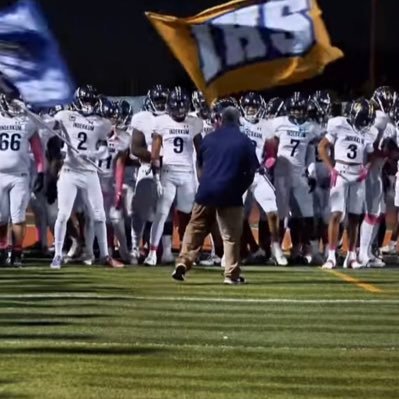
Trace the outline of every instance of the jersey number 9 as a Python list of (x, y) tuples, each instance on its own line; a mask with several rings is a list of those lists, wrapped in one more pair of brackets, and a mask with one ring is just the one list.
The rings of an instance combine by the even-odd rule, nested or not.
[(175, 153), (179, 154), (183, 152), (183, 146), (184, 142), (182, 138), (180, 137), (176, 137), (173, 142), (174, 148), (175, 149), (173, 149)]

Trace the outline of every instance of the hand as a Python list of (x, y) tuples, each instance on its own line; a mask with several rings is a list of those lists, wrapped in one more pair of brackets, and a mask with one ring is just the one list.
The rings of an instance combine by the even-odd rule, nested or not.
[(330, 187), (334, 187), (336, 184), (337, 178), (339, 174), (337, 170), (334, 167), (332, 170), (331, 168), (330, 175)]
[(123, 196), (122, 192), (118, 192), (115, 194), (114, 205), (115, 209), (118, 210), (121, 208)]
[(264, 165), (267, 169), (271, 169), (275, 166), (276, 160), (276, 158), (271, 157), (269, 158), (265, 161)]
[(162, 197), (163, 195), (164, 190), (160, 180), (159, 176), (157, 175), (154, 180), (155, 180), (156, 188), (157, 193), (158, 197)]
[(367, 179), (369, 171), (369, 169), (363, 166), (361, 170), (358, 178), (357, 179), (358, 182), (361, 182)]
[(44, 185), (44, 174), (43, 172), (39, 172), (36, 177), (33, 188), (33, 192), (36, 193), (40, 192), (43, 189)]

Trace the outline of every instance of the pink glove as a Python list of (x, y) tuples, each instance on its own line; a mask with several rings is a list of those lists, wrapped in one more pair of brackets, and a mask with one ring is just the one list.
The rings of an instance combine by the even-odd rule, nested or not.
[(268, 169), (272, 169), (274, 166), (276, 162), (276, 158), (271, 157), (269, 158), (265, 161), (264, 166)]
[(363, 166), (360, 172), (359, 176), (357, 180), (358, 182), (362, 182), (362, 181), (366, 180), (367, 177), (369, 172), (369, 169)]
[(330, 175), (330, 187), (334, 187), (336, 184), (337, 178), (339, 174), (337, 170), (336, 171), (334, 167), (332, 170), (331, 168)]

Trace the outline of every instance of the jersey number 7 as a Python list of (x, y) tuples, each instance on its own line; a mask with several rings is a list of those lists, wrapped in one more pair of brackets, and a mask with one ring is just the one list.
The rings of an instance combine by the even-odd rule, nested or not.
[(292, 139), (291, 140), (290, 144), (294, 146), (293, 147), (290, 155), (293, 157), (295, 153), (295, 152), (298, 147), (300, 143), (300, 140)]

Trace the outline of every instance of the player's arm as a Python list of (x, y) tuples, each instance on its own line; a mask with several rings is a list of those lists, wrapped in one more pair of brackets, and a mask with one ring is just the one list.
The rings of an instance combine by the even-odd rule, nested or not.
[(153, 166), (157, 169), (161, 168), (160, 167), (160, 155), (162, 144), (162, 136), (154, 132), (153, 136), (151, 152), (151, 162)]
[(162, 137), (160, 134), (154, 133), (152, 138), (151, 161), (151, 165), (157, 189), (158, 196), (162, 196), (163, 194), (163, 190), (162, 185), (160, 181), (160, 173), (161, 163), (160, 154), (162, 143)]
[(145, 136), (142, 132), (136, 129), (134, 129), (132, 135), (130, 150), (130, 152), (133, 156), (138, 158), (141, 161), (145, 163), (150, 163), (151, 161), (151, 153), (152, 152), (148, 151), (146, 143)]
[(322, 138), (318, 146), (318, 151), (320, 159), (325, 163), (330, 170), (334, 170), (334, 164), (332, 159), (330, 155), (330, 151), (329, 150), (331, 146), (331, 144), (327, 137), (323, 137), (325, 138)]
[(37, 172), (37, 176), (34, 184), (33, 191), (38, 192), (42, 190), (44, 183), (44, 154), (43, 147), (41, 142), (40, 137), (37, 131), (35, 131), (29, 140), (31, 148), (35, 161)]
[(272, 169), (275, 164), (277, 156), (277, 152), (279, 143), (279, 139), (277, 137), (273, 137), (273, 138), (265, 140), (265, 142), (263, 148), (263, 165), (268, 169)]
[(123, 191), (123, 186), (125, 171), (126, 164), (128, 159), (128, 150), (119, 153), (116, 159), (115, 170), (115, 192), (114, 205), (116, 209), (120, 209), (122, 201)]

